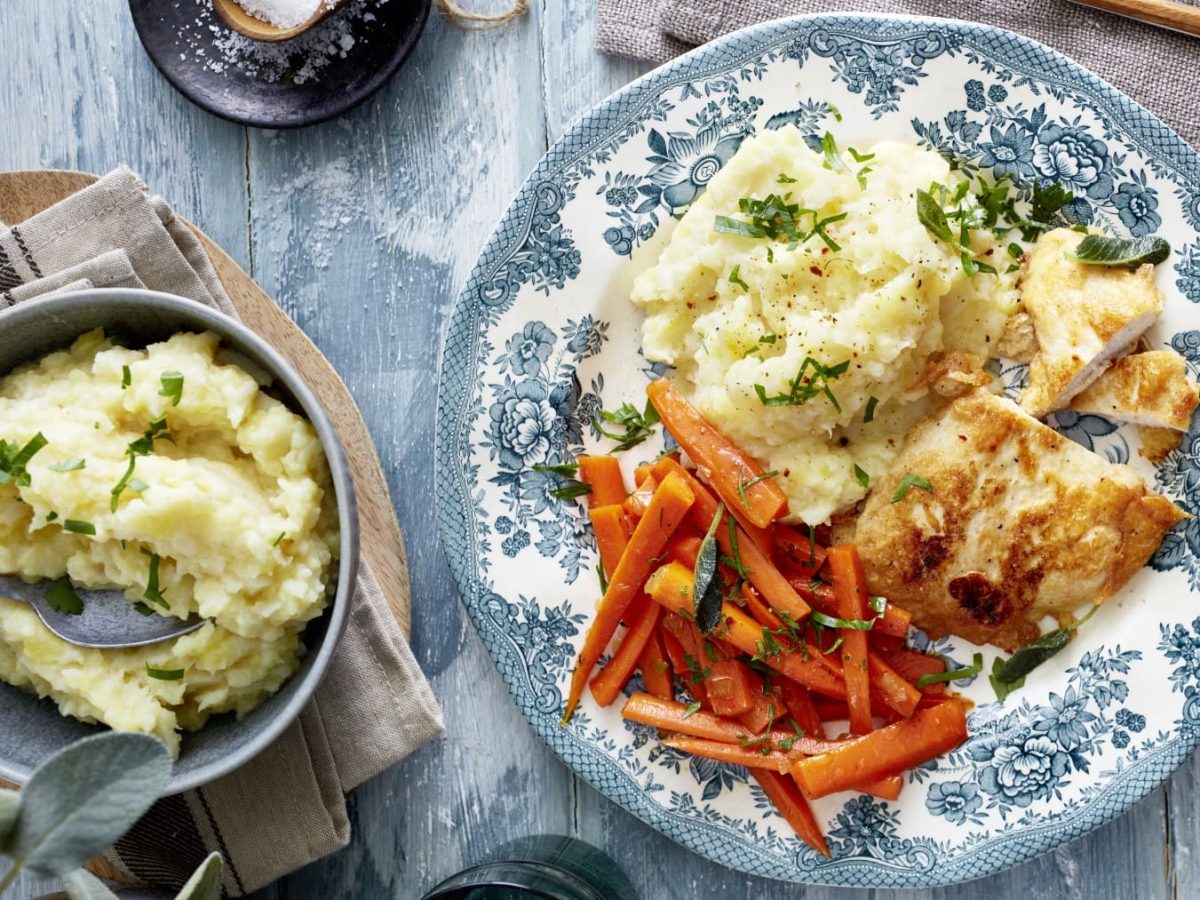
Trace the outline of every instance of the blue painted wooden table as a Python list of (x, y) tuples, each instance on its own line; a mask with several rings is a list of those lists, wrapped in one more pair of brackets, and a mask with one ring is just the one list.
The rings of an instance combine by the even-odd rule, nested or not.
[[(526, 173), (575, 116), (643, 71), (639, 65), (600, 56), (592, 49), (594, 26), (591, 0), (534, 0), (529, 17), (499, 32), (465, 34), (434, 17), (411, 61), (375, 99), (339, 120), (300, 132), (266, 132), (233, 126), (192, 107), (161, 78), (140, 49), (124, 0), (2, 0), (0, 18), (7, 39), (0, 63), (0, 169), (59, 167), (104, 172), (125, 161), (228, 250), (311, 336), (338, 368), (361, 405), (383, 458), (408, 544), (413, 577), (415, 650), (446, 712), (447, 735), (360, 789), (350, 806), (355, 838), (349, 848), (281, 881), (262, 896), (288, 898), (412, 898), (508, 839), (542, 831), (576, 835), (609, 851), (647, 898), (849, 897), (866, 891), (796, 887), (741, 875), (708, 862), (658, 835), (577, 779), (543, 748), (519, 716), (459, 604), (438, 541), (430, 499), (437, 359), (450, 304), (482, 244)], [(1135, 809), (1091, 835), (1005, 874), (931, 895), (973, 897), (1200, 897), (1200, 824), (1193, 799), (1200, 767), (1191, 762)], [(31, 896), (47, 886), (24, 881), (16, 896)]]

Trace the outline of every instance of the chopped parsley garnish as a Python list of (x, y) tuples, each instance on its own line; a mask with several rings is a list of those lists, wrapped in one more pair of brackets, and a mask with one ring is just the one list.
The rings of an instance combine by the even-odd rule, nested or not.
[(147, 605), (140, 601), (138, 601), (133, 604), (133, 608), (141, 615), (145, 616), (154, 615), (153, 610)]
[(726, 516), (730, 545), (731, 556), (722, 556), (722, 560), (733, 569), (742, 580), (746, 580), (752, 571), (744, 567), (740, 554), (738, 539), (738, 526), (735, 518), (731, 513)]
[(46, 519), (46, 523), (51, 523), (55, 521), (59, 518), (59, 514), (55, 511), (52, 511), (47, 514)]
[(63, 527), (65, 531), (76, 534), (93, 536), (97, 533), (94, 524), (86, 521), (71, 519), (65, 519), (63, 523)]
[(39, 432), (22, 447), (16, 444), (0, 440), (0, 485), (11, 483), (24, 487), (30, 486), (31, 479), (26, 467), (33, 457), (49, 443), (43, 433)]
[(147, 585), (143, 594), (144, 598), (165, 609), (169, 609), (169, 605), (161, 591), (159, 573), (161, 558), (156, 554), (142, 547), (141, 553), (149, 558), (149, 567)]
[(866, 471), (864, 470), (856, 463), (853, 468), (855, 480), (865, 489), (869, 488), (870, 477)]
[(740, 264), (733, 267), (728, 276), (728, 280), (731, 284), (735, 284), (739, 286), (745, 291), (749, 291), (749, 285), (740, 277)]
[(832, 628), (867, 631), (872, 629), (878, 616), (871, 619), (847, 619), (829, 616), (814, 610), (809, 615), (809, 621), (816, 625)]
[(1032, 187), (1031, 210), (1028, 221), (1018, 225), (1023, 237), (1026, 241), (1032, 241), (1042, 232), (1063, 224), (1061, 210), (1074, 199), (1073, 195), (1059, 183), (1053, 182), (1043, 188), (1039, 182), (1035, 180)]
[(132, 381), (131, 370), (128, 365), (122, 365), (122, 372), (121, 389), (124, 390), (128, 389), (131, 385)]
[[(659, 423), (660, 415), (649, 400), (642, 412), (629, 403), (624, 403), (614, 412), (600, 410), (597, 418), (593, 419), (593, 427), (602, 435), (619, 442), (612, 450), (616, 452), (627, 450), (643, 442), (651, 436), (653, 427)], [(601, 421), (624, 428), (624, 433), (607, 430), (601, 425)]]
[(863, 423), (869, 423), (873, 421), (876, 408), (878, 404), (878, 398), (871, 396), (867, 402), (863, 418)]
[[(131, 487), (134, 481), (133, 475), (138, 457), (148, 455), (153, 452), (154, 442), (160, 440), (175, 441), (168, 431), (166, 416), (164, 415), (152, 420), (143, 435), (129, 444), (126, 450), (128, 461), (127, 469), (111, 492), (110, 506), (112, 512), (116, 512), (120, 498), (126, 489)], [(138, 481), (141, 491), (147, 487), (144, 482)]]
[(774, 334), (768, 334), (770, 335), (765, 335), (758, 338), (758, 343), (772, 345), (776, 343), (778, 339), (778, 336)]
[(601, 594), (602, 596), (608, 592), (608, 580), (605, 573), (602, 562), (598, 562), (596, 567), (597, 571)]
[(819, 236), (830, 249), (836, 252), (841, 247), (827, 234), (826, 227), (846, 217), (847, 213), (841, 213), (822, 219), (818, 211), (802, 207), (798, 204), (788, 202), (791, 195), (770, 194), (763, 200), (747, 197), (739, 199), (739, 211), (748, 217), (748, 222), (721, 215), (715, 217), (714, 230), (719, 233), (726, 233), (751, 238), (786, 239), (791, 250), (814, 236)]
[(907, 494), (912, 487), (916, 487), (932, 494), (933, 490), (931, 483), (925, 478), (909, 473), (905, 473), (891, 499), (892, 503), (900, 502)]
[(568, 478), (573, 477), (577, 474), (579, 468), (579, 464), (562, 463), (564, 464), (551, 464), (535, 465), (531, 467), (535, 471), (557, 475)]
[(84, 469), (86, 465), (86, 460), (82, 458), (76, 458), (52, 464), (48, 467), (51, 471), (60, 472), (70, 472)]
[(782, 173), (780, 173), (777, 178), (777, 182), (781, 184), (789, 184), (796, 183), (797, 179)]
[(51, 609), (61, 614), (78, 615), (82, 613), (84, 608), (83, 602), (74, 589), (68, 579), (63, 578), (56, 581), (49, 589), (46, 594), (46, 600)]
[(829, 386), (829, 382), (841, 376), (848, 370), (850, 363), (849, 359), (832, 366), (827, 366), (810, 357), (806, 357), (798, 373), (789, 383), (789, 392), (768, 397), (764, 385), (754, 384), (755, 392), (762, 405), (772, 407), (801, 405), (823, 393), (838, 412), (842, 411), (840, 405)]
[(840, 171), (849, 172), (850, 170), (838, 151), (835, 140), (830, 132), (825, 132), (821, 142), (822, 151), (824, 156), (823, 167), (833, 171)]
[(687, 706), (681, 718), (687, 719), (701, 709), (701, 703), (698, 701), (694, 701)]
[(272, 547), (278, 547), (281, 542), (283, 541), (286, 536), (286, 532), (281, 532), (275, 539), (272, 543)]
[(172, 371), (162, 373), (160, 380), (161, 384), (159, 395), (170, 399), (172, 407), (180, 404), (184, 387), (184, 375), (178, 372)]
[(147, 663), (146, 666), (147, 674), (152, 678), (167, 681), (175, 681), (180, 680), (184, 677), (185, 669), (163, 669), (154, 667)]
[(772, 470), (755, 477), (747, 481), (743, 481), (742, 477), (739, 473), (737, 488), (738, 495), (744, 507), (750, 508), (746, 491), (760, 482), (778, 475), (778, 470)]
[(550, 495), (557, 499), (565, 500), (569, 500), (588, 495), (592, 493), (592, 487), (588, 484), (577, 481), (569, 481), (561, 486), (550, 491)]
[(919, 691), (932, 684), (945, 683), (954, 681), (971, 679), (980, 674), (983, 668), (982, 655), (978, 652), (973, 655), (973, 662), (971, 666), (947, 670), (941, 673), (933, 673), (921, 676), (914, 682)]

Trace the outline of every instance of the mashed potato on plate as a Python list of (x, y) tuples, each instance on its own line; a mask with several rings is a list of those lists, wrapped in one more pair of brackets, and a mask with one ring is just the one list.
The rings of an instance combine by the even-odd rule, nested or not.
[[(631, 299), (646, 311), (642, 348), (647, 358), (676, 366), (675, 380), (704, 416), (778, 474), (794, 519), (815, 524), (851, 507), (867, 493), (862, 479), (883, 476), (907, 428), (930, 410), (925, 367), (934, 353), (951, 349), (988, 357), (1018, 299), (1007, 255), (982, 228), (975, 232), (971, 249), (975, 258), (994, 261), (998, 274), (966, 275), (958, 251), (934, 237), (918, 219), (915, 194), (935, 182), (952, 187), (958, 179), (940, 155), (909, 144), (888, 141), (836, 155), (840, 163), (810, 149), (797, 129), (788, 127), (749, 138), (682, 218), (656, 264), (636, 279)], [(717, 230), (717, 217), (752, 223), (741, 200), (764, 201), (773, 195), (794, 208), (803, 233), (820, 221), (826, 238), (817, 233), (794, 245), (784, 238)], [(761, 398), (803, 397), (810, 384), (816, 393), (798, 403), (764, 404)]]
[[(247, 713), (282, 686), (300, 665), (303, 625), (324, 611), (331, 589), (331, 570), (338, 553), (336, 507), (324, 451), (311, 424), (268, 395), (241, 367), (220, 363), (216, 334), (180, 334), (140, 351), (118, 347), (94, 331), (70, 347), (0, 379), (0, 440), (21, 448), (40, 433), (46, 441), (24, 467), (28, 477), (0, 483), (0, 572), (36, 580), (66, 577), (84, 587), (120, 587), (147, 611), (185, 618), (194, 613), (209, 620), (200, 630), (169, 643), (118, 651), (86, 649), (67, 644), (48, 632), (26, 605), (0, 597), (0, 679), (54, 699), (64, 714), (123, 730), (149, 732), (177, 751), (178, 729), (197, 730), (215, 713)], [(129, 446), (150, 435), (150, 452), (130, 458)]]

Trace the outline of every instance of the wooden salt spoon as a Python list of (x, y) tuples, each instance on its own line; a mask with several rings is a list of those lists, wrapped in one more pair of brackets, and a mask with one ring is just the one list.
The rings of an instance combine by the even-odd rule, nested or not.
[(298, 36), (313, 28), (338, 8), (345, 4), (346, 0), (321, 0), (317, 10), (309, 20), (291, 28), (283, 29), (251, 15), (235, 0), (213, 0), (214, 9), (220, 17), (230, 28), (251, 39), (266, 42), (278, 42), (288, 40)]

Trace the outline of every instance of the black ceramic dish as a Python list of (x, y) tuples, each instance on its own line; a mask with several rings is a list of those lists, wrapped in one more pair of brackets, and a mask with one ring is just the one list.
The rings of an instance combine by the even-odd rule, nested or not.
[[(432, 0), (354, 0), (303, 36), (278, 45), (265, 45), (270, 53), (297, 51), (292, 63), (285, 66), (245, 65), (245, 53), (259, 50), (242, 44), (242, 62), (231, 61), (225, 48), (233, 33), (212, 9), (211, 0), (130, 0), (131, 15), (143, 45), (156, 66), (174, 87), (201, 108), (236, 123), (263, 128), (295, 128), (324, 121), (355, 107), (377, 91), (401, 66), (417, 42), (429, 14)], [(295, 76), (305, 63), (303, 49), (347, 34), (354, 40), (343, 56), (335, 53), (313, 77)], [(357, 7), (367, 10), (371, 16), (363, 16)]]

